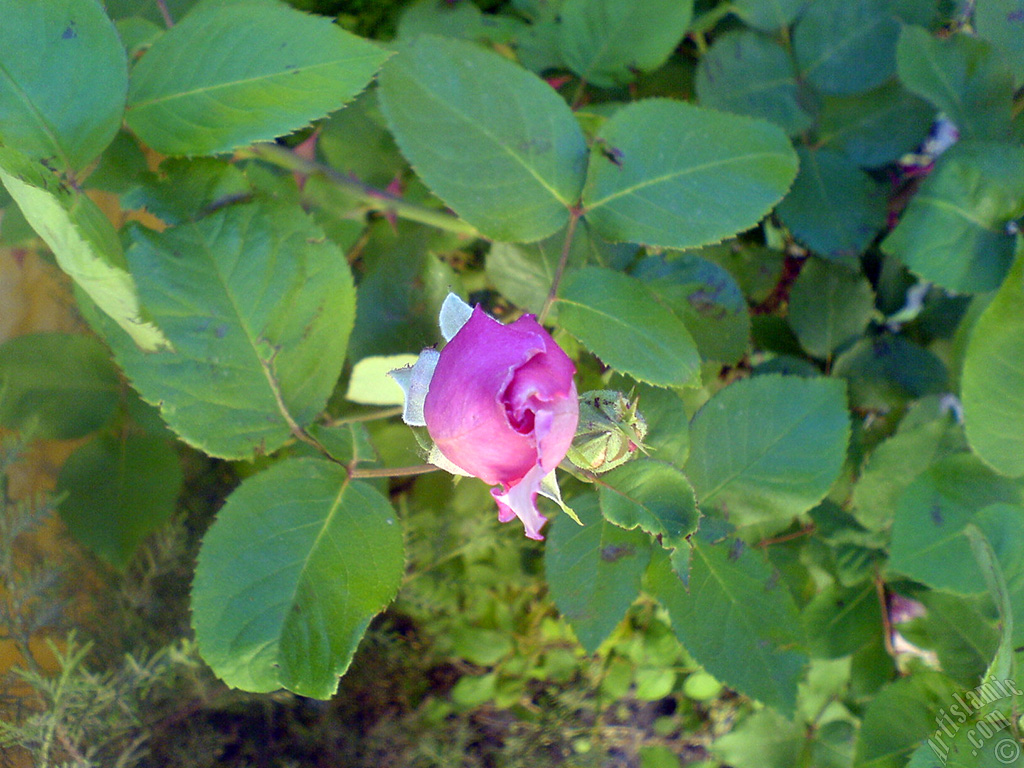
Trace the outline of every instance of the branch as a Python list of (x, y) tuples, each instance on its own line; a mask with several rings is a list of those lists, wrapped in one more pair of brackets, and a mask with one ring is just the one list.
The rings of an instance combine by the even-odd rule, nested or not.
[(570, 218), (555, 274), (549, 292), (542, 309), (537, 318), (538, 324), (543, 324), (557, 296), (558, 288), (568, 261), (577, 225), (583, 211), (581, 207), (573, 207), (570, 211)]

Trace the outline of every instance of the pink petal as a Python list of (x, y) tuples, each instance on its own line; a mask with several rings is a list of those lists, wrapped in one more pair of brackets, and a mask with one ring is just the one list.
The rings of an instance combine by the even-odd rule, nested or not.
[(536, 499), (543, 479), (547, 473), (543, 468), (537, 465), (526, 474), (522, 479), (503, 490), (496, 487), (490, 490), (498, 505), (500, 522), (509, 522), (516, 516), (523, 522), (526, 537), (537, 540), (544, 540), (540, 530), (548, 519), (537, 510)]

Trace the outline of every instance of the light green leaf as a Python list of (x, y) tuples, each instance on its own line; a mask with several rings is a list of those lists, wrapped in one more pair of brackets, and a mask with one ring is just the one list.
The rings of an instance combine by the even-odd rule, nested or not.
[(340, 373), (354, 316), (355, 293), (343, 253), (327, 240), (299, 207), (270, 201), (225, 208), (203, 219), (158, 233), (138, 228), (131, 230), (132, 244), (127, 255), (147, 307), (172, 341), (176, 350), (145, 355), (108, 324), (101, 328), (124, 371), (145, 400), (160, 407), (163, 418), (186, 441), (212, 455), (227, 458), (247, 458), (276, 450), (291, 436), (293, 424), (307, 425), (322, 411)]
[(690, 253), (646, 257), (636, 266), (635, 273), (646, 285), (683, 323), (694, 339), (702, 358), (729, 364), (735, 363), (746, 354), (750, 341), (750, 317), (745, 299), (739, 287), (728, 271), (716, 264)]
[(583, 647), (592, 654), (616, 627), (639, 594), (642, 577), (649, 563), (652, 544), (649, 536), (639, 531), (627, 531), (602, 519), (595, 495), (590, 494), (571, 500), (583, 526), (572, 524), (566, 520), (559, 520), (550, 531), (545, 549), (545, 569), (550, 592), (560, 612), (570, 623)]
[(817, 358), (829, 358), (835, 350), (865, 330), (874, 311), (874, 293), (866, 277), (860, 271), (854, 272), (842, 266), (811, 258), (803, 267), (790, 292), (788, 321), (806, 351)]
[(791, 135), (798, 134), (810, 127), (814, 119), (800, 104), (795, 67), (791, 58), (784, 48), (769, 37), (748, 31), (731, 31), (717, 38), (708, 52), (699, 61), (695, 84), (699, 102), (704, 106), (771, 121)]
[(885, 0), (818, 0), (808, 5), (796, 24), (793, 33), (793, 48), (801, 73), (814, 87), (827, 94), (849, 94), (877, 87), (893, 74), (896, 68), (896, 47), (901, 28)]
[(402, 405), (405, 401), (405, 396), (401, 386), (387, 374), (396, 369), (413, 365), (418, 359), (417, 355), (407, 354), (403, 355), (373, 356), (364, 358), (354, 365), (346, 394), (346, 399), (363, 404), (380, 405)]
[(850, 429), (843, 381), (829, 378), (808, 379), (771, 375), (736, 381), (712, 397), (693, 418), (690, 435), (691, 449), (686, 469), (702, 509), (719, 509), (739, 526), (767, 521), (782, 522), (810, 509), (823, 498), (838, 475), (845, 458)]
[(27, 220), (53, 252), (58, 264), (98, 306), (129, 334), (135, 343), (144, 350), (151, 351), (169, 347), (167, 339), (143, 312), (132, 275), (125, 269), (125, 260), (117, 234), (109, 221), (92, 200), (77, 190), (71, 190), (58, 183), (54, 174), (5, 151), (0, 159), (0, 179), (16, 202)]
[(235, 0), (229, 3), (203, 2), (157, 40), (133, 69), (128, 99), (127, 123), (151, 149), (169, 155), (220, 154), (257, 141), (269, 140), (295, 130), (339, 108), (364, 88), (387, 57), (387, 52), (341, 29), (332, 19), (304, 14), (274, 0)]
[(1009, 633), (1011, 647), (1018, 647), (1024, 640), (1024, 524), (1024, 506), (998, 503), (982, 509), (968, 526), (974, 525), (980, 530), (991, 549), (1002, 579), (1005, 594), (992, 594), (998, 602), (1005, 598), (1006, 604), (1000, 607), (1003, 613), (1000, 630), (1004, 635), (1008, 626), (1006, 615), (1012, 616), (1012, 629)]
[(801, 617), (812, 656), (832, 659), (852, 654), (877, 638), (882, 631), (882, 618), (875, 583), (870, 580), (854, 587), (831, 585), (819, 592), (803, 609)]
[(111, 141), (122, 123), (128, 82), (126, 54), (114, 26), (97, 0), (1, 0), (0, 5), (0, 131), (0, 143), (67, 172), (83, 170)]
[(858, 257), (874, 239), (886, 220), (886, 199), (881, 186), (844, 156), (832, 150), (811, 150), (799, 148), (800, 171), (789, 195), (778, 205), (778, 215), (798, 240), (820, 256), (853, 267), (858, 264)]
[(1015, 80), (1018, 85), (1024, 80), (1024, 20), (1024, 2), (1020, 0), (977, 0), (974, 9), (974, 25), (979, 36), (992, 43), (999, 48), (1002, 55), (1007, 60), (1015, 75)]
[(985, 590), (986, 584), (963, 531), (983, 507), (1000, 502), (1020, 504), (1022, 490), (1012, 482), (993, 473), (971, 454), (961, 454), (940, 459), (908, 486), (899, 499), (892, 529), (889, 566), (891, 571), (902, 574), (936, 589), (942, 589), (959, 594), (971, 594)]
[(269, 692), (282, 687), (304, 696), (326, 699), (333, 695), (371, 618), (396, 595), (404, 567), (402, 531), (388, 500), (364, 482), (348, 482), (344, 468), (315, 458), (285, 461), (243, 482), (227, 501), (203, 540), (192, 590), (192, 621), (202, 657), (229, 686), (255, 692)]
[(126, 568), (142, 539), (166, 522), (174, 512), (183, 481), (179, 459), (165, 439), (147, 436), (131, 435), (121, 439), (107, 435), (102, 435), (77, 449), (65, 462), (57, 482), (57, 491), (64, 496), (59, 506), (60, 515), (71, 534), (105, 560), (120, 569)]
[(795, 604), (784, 584), (765, 562), (760, 553), (746, 550), (738, 540), (727, 539), (714, 545), (699, 541), (694, 544), (687, 588), (671, 567), (667, 556), (656, 551), (648, 576), (648, 589), (669, 611), (673, 628), (688, 652), (714, 677), (739, 692), (789, 715), (795, 711), (798, 684), (808, 660), (800, 650), (803, 640)]
[(559, 46), (564, 63), (585, 81), (604, 87), (629, 84), (641, 73), (656, 69), (664, 63), (679, 44), (689, 25), (693, 9), (693, 0), (565, 0), (560, 11)]
[(685, 538), (696, 530), (699, 518), (693, 491), (684, 474), (674, 466), (653, 459), (641, 458), (627, 463), (598, 478), (601, 511), (607, 521), (626, 529), (639, 528), (651, 534), (660, 536), (662, 544), (668, 549), (686, 546)]
[(901, 33), (897, 53), (900, 80), (907, 89), (931, 102), (955, 124), (963, 139), (1004, 140), (1009, 138), (1013, 87), (1013, 77), (1004, 56), (984, 40), (959, 31), (946, 39), (938, 39), (921, 27), (905, 26)]
[(786, 192), (796, 175), (797, 158), (782, 129), (768, 123), (664, 99), (649, 99), (622, 108), (600, 128), (595, 139), (583, 197), (586, 218), (600, 235), (614, 241), (627, 241), (672, 248), (686, 248), (713, 243), (755, 225)]
[(1010, 267), (1015, 249), (1015, 236), (1006, 226), (1024, 213), (1024, 149), (1010, 144), (965, 141), (957, 144), (941, 156), (934, 170), (911, 200), (898, 225), (882, 244), (883, 250), (896, 256), (910, 269), (925, 279), (957, 292), (982, 292), (998, 288)]
[(699, 373), (700, 362), (696, 346), (683, 323), (657, 300), (654, 295), (637, 279), (605, 268), (587, 267), (570, 274), (562, 284), (557, 304), (559, 311), (559, 324), (611, 367), (634, 378), (657, 386), (682, 387), (690, 385)]
[(799, 763), (801, 754), (807, 742), (805, 730), (800, 724), (792, 722), (775, 711), (767, 708), (752, 713), (727, 733), (713, 742), (712, 749), (714, 755), (727, 764), (736, 768), (791, 768)]
[(999, 291), (975, 324), (967, 349), (961, 383), (965, 429), (970, 446), (986, 463), (1002, 474), (1017, 477), (1024, 475), (1024, 258), (1018, 258)]
[(398, 55), (386, 66), (380, 81), (381, 105), (400, 148), (427, 186), (468, 222), (492, 239), (528, 243), (544, 238), (566, 224), (581, 190), (587, 150), (581, 129), (565, 102), (545, 82), (504, 58), (467, 42), (425, 35), (401, 46)]

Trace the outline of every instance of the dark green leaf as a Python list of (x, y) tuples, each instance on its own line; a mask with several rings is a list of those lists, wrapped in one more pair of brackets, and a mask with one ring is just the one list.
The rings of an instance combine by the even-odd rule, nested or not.
[(1013, 145), (982, 142), (961, 142), (942, 155), (933, 171), (912, 199), (896, 228), (882, 243), (883, 250), (898, 257), (907, 267), (927, 280), (957, 292), (982, 292), (997, 289), (1010, 267), (1015, 249), (1015, 236), (1007, 227), (1010, 221), (1024, 214), (1024, 149)]
[(867, 90), (878, 86), (894, 74), (896, 67), (896, 47), (901, 28), (885, 0), (817, 0), (809, 4), (793, 30), (793, 47), (801, 74), (815, 87), (827, 94), (848, 94)]
[(1014, 73), (1017, 85), (1024, 81), (1024, 46), (1021, 42), (1024, 38), (1024, 2), (1020, 0), (982, 0), (976, 4), (974, 14), (974, 25), (979, 36), (994, 44), (1006, 59)]
[(561, 23), (559, 46), (564, 63), (585, 81), (604, 87), (629, 84), (640, 73), (654, 70), (664, 63), (680, 42), (690, 23), (694, 0), (566, 0), (560, 9)]
[(696, 530), (699, 518), (693, 491), (684, 474), (674, 466), (651, 459), (643, 458), (626, 463), (599, 478), (601, 512), (608, 521), (626, 529), (639, 528), (651, 534), (660, 536), (664, 547), (675, 548), (686, 546), (685, 538)]
[(850, 429), (843, 382), (833, 379), (809, 379), (768, 375), (737, 381), (717, 393), (695, 414), (691, 426), (691, 453), (686, 469), (703, 509), (720, 509), (736, 525), (748, 525), (765, 521), (782, 522), (804, 512), (820, 502), (838, 475), (845, 457)]
[(987, 463), (1000, 473), (1014, 477), (1024, 476), (1024, 322), (1024, 259), (1018, 258), (1001, 288), (974, 326), (965, 357), (961, 384), (966, 434), (973, 450)]
[(712, 546), (700, 540), (694, 545), (687, 589), (671, 567), (667, 556), (656, 553), (648, 577), (648, 588), (669, 611), (673, 627), (688, 652), (714, 677), (738, 691), (786, 714), (793, 714), (796, 704), (797, 686), (807, 663), (807, 657), (799, 650), (803, 642), (796, 607), (788, 591), (760, 554), (744, 549), (738, 540), (728, 539)]
[(806, 3), (806, 0), (735, 0), (732, 4), (733, 10), (747, 25), (764, 32), (771, 32), (790, 25)]
[(182, 489), (183, 477), (178, 458), (165, 439), (146, 436), (129, 436), (123, 439), (102, 435), (80, 447), (66, 460), (57, 483), (57, 491), (65, 495), (59, 506), (62, 519), (73, 536), (117, 568), (125, 569), (142, 539), (169, 519), (175, 509), (177, 498)]
[(686, 248), (712, 243), (755, 225), (784, 194), (794, 179), (798, 161), (784, 133), (775, 125), (664, 99), (650, 99), (623, 107), (601, 127), (594, 141), (583, 199), (586, 217), (600, 235), (614, 241), (627, 241), (672, 248)]
[(250, 459), (255, 453), (275, 451), (292, 435), (291, 422), (307, 426), (323, 408), (340, 374), (353, 321), (355, 295), (345, 258), (299, 208), (281, 203), (263, 202), (222, 209), (206, 218), (158, 233), (135, 228), (128, 257), (146, 305), (174, 345), (174, 350), (145, 355), (108, 324), (103, 330), (121, 366), (146, 401), (159, 405), (164, 419), (184, 440), (215, 456)]
[(790, 135), (798, 134), (810, 127), (814, 119), (800, 104), (795, 66), (785, 49), (769, 37), (751, 31), (731, 31), (717, 38), (711, 48), (700, 60), (695, 83), (699, 101), (702, 105), (766, 120), (777, 124)]
[(178, 224), (193, 220), (215, 205), (238, 200), (252, 194), (252, 187), (242, 171), (235, 165), (225, 160), (210, 158), (169, 158), (160, 165), (158, 173), (143, 173), (140, 184), (122, 196), (122, 204), (128, 208), (143, 208), (169, 224)]
[(821, 257), (856, 267), (858, 257), (878, 234), (886, 219), (886, 200), (881, 186), (844, 156), (832, 150), (811, 150), (800, 148), (800, 171), (791, 191), (778, 206), (778, 215), (797, 239)]
[(562, 284), (558, 300), (559, 324), (611, 367), (636, 379), (660, 386), (681, 387), (691, 385), (698, 374), (700, 362), (696, 346), (683, 323), (657, 300), (654, 295), (638, 279), (599, 267), (586, 267), (570, 274)]
[(153, 149), (172, 156), (224, 153), (253, 142), (269, 140), (295, 130), (339, 108), (364, 88), (387, 57), (387, 52), (341, 29), (328, 18), (307, 15), (274, 0), (235, 0), (227, 3), (207, 2), (199, 5), (155, 42), (134, 68), (128, 98), (127, 124)]
[(57, 333), (19, 335), (0, 345), (0, 425), (10, 429), (25, 431), (35, 438), (73, 439), (82, 437), (102, 427), (110, 421), (119, 401), (120, 382), (107, 350), (94, 337)]
[(830, 586), (818, 593), (802, 611), (802, 620), (812, 657), (835, 658), (849, 655), (867, 644), (884, 631), (877, 589), (871, 580), (854, 587)]
[(845, 378), (849, 383), (851, 404), (856, 407), (872, 409), (887, 410), (926, 395), (942, 393), (947, 386), (948, 374), (945, 365), (931, 352), (898, 335), (884, 335), (861, 339), (837, 357), (832, 372), (834, 376)]
[(312, 458), (286, 461), (245, 481), (229, 498), (206, 535), (199, 554), (192, 591), (192, 620), (202, 657), (229, 686), (255, 692), (269, 692), (282, 687), (305, 696), (327, 699), (336, 691), (338, 677), (346, 671), (369, 622), (396, 594), (404, 567), (402, 531), (388, 500), (365, 483), (348, 481), (343, 467)]
[(128, 82), (126, 55), (113, 25), (97, 0), (3, 0), (0, 4), (0, 132), (0, 144), (19, 150), (34, 160), (43, 159), (65, 171), (75, 172), (84, 168), (110, 143), (122, 123)]
[(520, 242), (536, 241), (551, 234), (568, 222), (570, 207), (576, 204), (582, 184), (587, 152), (583, 134), (567, 105), (546, 83), (506, 59), (467, 42), (422, 35), (400, 47), (399, 53), (386, 67), (381, 77), (381, 99), (384, 113), (402, 151), (426, 184), (464, 219), (492, 239)]
[(874, 294), (870, 284), (862, 273), (852, 271), (842, 266), (811, 258), (803, 267), (790, 292), (788, 320), (805, 350), (815, 357), (827, 358), (845, 343), (864, 332), (874, 312)]
[(642, 577), (650, 560), (651, 546), (650, 537), (639, 531), (628, 531), (602, 520), (595, 495), (572, 498), (572, 505), (584, 526), (580, 526), (567, 519), (560, 519), (550, 532), (545, 550), (545, 568), (550, 592), (559, 610), (572, 626), (578, 639), (588, 653), (594, 653), (621, 620), (639, 593)]

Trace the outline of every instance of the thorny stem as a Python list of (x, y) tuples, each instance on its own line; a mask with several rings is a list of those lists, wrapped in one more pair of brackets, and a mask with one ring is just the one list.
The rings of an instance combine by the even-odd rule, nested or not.
[(403, 467), (387, 468), (367, 468), (349, 467), (349, 479), (366, 478), (382, 478), (413, 476), (438, 471), (438, 467), (428, 464)]
[(275, 144), (259, 144), (236, 153), (237, 158), (255, 158), (263, 160), (286, 170), (303, 174), (321, 176), (346, 193), (358, 199), (373, 209), (385, 213), (392, 213), (397, 216), (458, 234), (476, 238), (481, 236), (476, 229), (452, 214), (407, 201), (400, 197), (361, 182), (357, 179), (339, 172), (325, 164), (303, 158), (285, 147)]
[(543, 324), (557, 296), (558, 288), (568, 262), (577, 225), (583, 213), (583, 209), (577, 206), (570, 209), (570, 218), (555, 274), (547, 297), (542, 309), (537, 318), (538, 324)]

